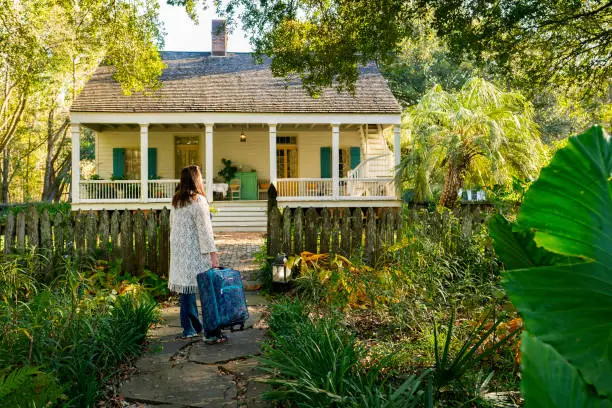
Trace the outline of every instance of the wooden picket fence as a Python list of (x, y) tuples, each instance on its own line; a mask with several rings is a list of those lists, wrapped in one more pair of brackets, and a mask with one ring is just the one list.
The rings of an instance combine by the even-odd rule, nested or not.
[(268, 255), (273, 257), (280, 253), (288, 255), (296, 255), (306, 251), (314, 253), (328, 253), (332, 252), (349, 258), (360, 257), (366, 264), (373, 265), (385, 247), (391, 246), (401, 238), (402, 224), (401, 208), (368, 208), (364, 213), (361, 208), (325, 208), (321, 209), (309, 208), (305, 211), (301, 208), (293, 209), (285, 208), (282, 212), (276, 205), (272, 205), (269, 211), (268, 234)]
[(169, 238), (170, 230), (168, 209), (153, 211), (133, 211), (129, 210), (74, 212), (68, 215), (57, 212), (52, 218), (46, 209), (40, 212), (33, 206), (17, 213), (10, 211), (2, 229), (4, 254), (35, 249), (46, 255), (59, 256), (71, 255), (90, 256), (107, 260), (122, 260), (122, 268), (124, 272), (141, 274), (145, 268), (161, 276), (167, 276), (169, 265)]

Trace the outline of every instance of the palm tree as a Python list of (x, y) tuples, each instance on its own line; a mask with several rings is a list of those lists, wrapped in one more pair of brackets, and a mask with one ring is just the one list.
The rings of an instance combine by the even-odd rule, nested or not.
[(397, 175), (403, 180), (412, 182), (419, 197), (426, 198), (431, 180), (445, 173), (443, 191), (438, 204), (452, 209), (457, 202), (459, 189), (467, 182), (484, 186), (509, 183), (513, 176), (522, 178), (535, 176), (546, 158), (545, 149), (539, 137), (537, 126), (533, 120), (533, 108), (520, 93), (504, 91), (481, 78), (473, 78), (466, 83), (458, 93), (446, 93), (438, 84), (425, 94), (418, 104), (408, 109), (404, 118), (404, 127), (410, 129), (411, 152), (403, 158)]

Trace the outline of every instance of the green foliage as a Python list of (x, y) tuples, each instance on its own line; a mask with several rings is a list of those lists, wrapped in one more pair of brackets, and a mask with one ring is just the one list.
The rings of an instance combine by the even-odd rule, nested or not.
[[(533, 108), (520, 93), (503, 91), (491, 83), (479, 78), (472, 78), (456, 93), (448, 93), (439, 86), (432, 88), (417, 105), (407, 110), (404, 126), (411, 130), (411, 152), (403, 158), (398, 175), (401, 180), (411, 182), (417, 191), (426, 190), (429, 184), (444, 177), (444, 190), (439, 204), (452, 209), (457, 199), (458, 191), (465, 183), (469, 186), (490, 186), (510, 183), (513, 176), (522, 178), (536, 175), (545, 158), (545, 152), (533, 119)], [(420, 179), (413, 176), (425, 173), (429, 178)], [(417, 182), (426, 184), (417, 186)]]
[(218, 172), (218, 175), (224, 177), (226, 183), (229, 183), (234, 177), (238, 170), (238, 168), (237, 167), (232, 165), (232, 161), (228, 159), (222, 158), (222, 163), (224, 167)]
[[(11, 370), (26, 366), (36, 367), (42, 373), (33, 379), (31, 384), (45, 384), (45, 396), (49, 401), (56, 400), (62, 391), (68, 399), (66, 406), (93, 406), (99, 397), (99, 389), (105, 378), (114, 371), (117, 365), (140, 352), (148, 328), (157, 318), (157, 305), (143, 289), (136, 285), (123, 286), (122, 292), (91, 287), (82, 273), (78, 271), (69, 258), (65, 262), (62, 273), (48, 286), (26, 275), (36, 274), (22, 265), (28, 265), (29, 261), (12, 258), (0, 260), (2, 276), (14, 276), (18, 278), (4, 278), (0, 287), (1, 293), (0, 320), (2, 324), (0, 339), (0, 365)], [(23, 400), (21, 394), (10, 394), (24, 406), (29, 406), (33, 398), (38, 398), (38, 394), (34, 392)]]
[(0, 402), (2, 402), (3, 406), (19, 408), (41, 407), (55, 404), (61, 399), (65, 397), (62, 393), (63, 389), (54, 377), (35, 366), (27, 366), (8, 370), (3, 370), (5, 374), (0, 373)]
[(300, 407), (417, 407), (423, 399), (423, 392), (420, 388), (423, 377), (410, 376), (398, 388), (390, 384), (388, 376), (383, 375), (382, 366), (371, 367), (366, 371), (360, 362), (364, 355), (364, 349), (356, 343), (356, 338), (352, 335), (333, 318), (311, 318), (304, 311), (304, 305), (298, 302), (294, 305), (289, 302), (276, 304), (273, 308), (271, 318), (272, 342), (264, 347), (264, 355), (260, 360), (263, 369), (274, 376), (270, 379), (264, 381), (275, 386), (275, 390), (265, 393), (263, 397), (269, 400), (292, 401)]
[[(570, 138), (567, 147), (560, 149), (527, 193), (516, 224), (512, 225), (496, 219), (497, 225), (492, 230), (496, 250), (509, 265), (520, 268), (506, 273), (504, 285), (511, 299), (523, 316), (527, 332), (523, 337), (523, 372), (522, 390), (528, 406), (569, 406), (574, 403), (590, 406), (611, 406), (612, 386), (612, 361), (610, 335), (612, 327), (609, 317), (612, 310), (612, 209), (612, 193), (610, 177), (612, 170), (612, 145), (609, 138), (600, 127), (594, 127), (579, 136)], [(566, 381), (560, 382), (558, 375), (563, 375)], [(520, 253), (511, 257), (507, 255), (514, 252)], [(515, 250), (508, 250), (507, 246), (512, 245)], [(547, 301), (542, 307), (542, 298)]]

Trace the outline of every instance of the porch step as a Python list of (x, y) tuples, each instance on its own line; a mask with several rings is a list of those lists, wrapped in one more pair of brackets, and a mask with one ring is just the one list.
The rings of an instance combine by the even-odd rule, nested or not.
[(216, 202), (212, 205), (218, 210), (213, 216), (212, 224), (215, 231), (224, 232), (265, 232), (267, 224), (267, 203), (264, 201), (236, 201), (232, 202)]

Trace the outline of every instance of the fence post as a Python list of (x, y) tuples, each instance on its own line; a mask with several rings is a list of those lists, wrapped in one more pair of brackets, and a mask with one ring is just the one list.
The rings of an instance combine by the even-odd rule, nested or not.
[(102, 259), (108, 259), (109, 243), (109, 218), (108, 211), (104, 210), (100, 211), (99, 235), (100, 240), (99, 244), (101, 251)]
[(291, 209), (286, 206), (283, 210), (283, 215), (282, 217), (283, 223), (282, 244), (283, 252), (288, 256), (293, 254), (292, 249), (291, 223), (292, 222)]
[(318, 230), (317, 226), (318, 222), (318, 217), (317, 213), (315, 209), (311, 207), (306, 211), (305, 218), (305, 246), (306, 250), (312, 253), (317, 253), (317, 234)]
[(84, 254), (85, 242), (85, 222), (86, 216), (83, 211), (79, 211), (75, 216), (74, 239), (76, 250), (77, 256), (80, 258)]
[(169, 210), (164, 207), (160, 214), (159, 225), (160, 225), (159, 246), (159, 272), (160, 276), (168, 276), (169, 270), (169, 262), (170, 250), (169, 245), (170, 231)]
[(403, 219), (404, 211), (402, 207), (398, 207), (396, 213), (395, 221), (396, 241), (397, 242), (401, 241), (403, 236)]
[(351, 224), (351, 249), (352, 255), (357, 256), (363, 244), (363, 214), (361, 208), (355, 208), (352, 215)]
[(376, 234), (376, 216), (373, 208), (371, 207), (367, 209), (366, 222), (366, 228), (365, 241), (364, 258), (367, 265), (373, 266), (375, 261), (375, 249), (377, 241)]
[(340, 214), (339, 216), (339, 211), (336, 207), (332, 214), (332, 230), (331, 239), (332, 243), (331, 244), (332, 252), (336, 254), (340, 252), (340, 228), (339, 221)]
[(4, 252), (7, 254), (12, 251), (14, 246), (15, 238), (16, 217), (13, 211), (9, 210), (5, 232), (4, 247)]
[(341, 221), (341, 254), (347, 257), (350, 257), (351, 248), (350, 229), (350, 212), (349, 208), (342, 208), (340, 213)]
[(53, 245), (52, 240), (52, 235), (50, 217), (48, 210), (44, 209), (41, 215), (40, 220), (40, 241), (41, 247), (47, 250), (52, 249)]
[(281, 216), (280, 211), (278, 207), (274, 206), (268, 215), (269, 224), (268, 247), (268, 255), (272, 257), (276, 257), (280, 253), (281, 247)]
[(324, 208), (322, 211), (322, 221), (320, 237), (320, 253), (326, 254), (330, 252), (330, 240), (332, 227), (331, 214), (328, 208)]
[(135, 262), (136, 272), (140, 277), (144, 272), (146, 257), (146, 241), (145, 218), (144, 213), (140, 210), (138, 210), (135, 215), (134, 224), (135, 255)]
[(157, 232), (156, 211), (150, 211), (147, 216), (147, 235), (148, 245), (147, 266), (152, 272), (157, 274), (158, 272), (157, 262), (158, 258)]
[(25, 229), (26, 231), (25, 212), (21, 211), (17, 214), (16, 221), (16, 226), (17, 246), (18, 251), (24, 251), (25, 247)]
[(120, 231), (120, 214), (118, 210), (114, 210), (111, 216), (110, 234), (111, 236), (111, 249), (112, 259), (121, 258), (120, 235), (119, 237)]
[(134, 272), (133, 265), (133, 253), (134, 249), (133, 242), (133, 232), (131, 215), (131, 211), (125, 209), (121, 218), (121, 227), (120, 238), (122, 251), (123, 267), (123, 272), (128, 272), (132, 274)]
[(27, 228), (28, 244), (29, 248), (39, 247), (40, 243), (39, 236), (39, 216), (38, 211), (36, 207), (32, 205), (28, 207), (28, 214), (26, 228)]
[(294, 251), (296, 255), (300, 255), (304, 251), (303, 231), (304, 217), (302, 208), (298, 207), (295, 211), (294, 228)]
[(98, 231), (97, 216), (91, 209), (87, 214), (86, 219), (86, 223), (85, 227), (86, 231), (86, 235), (87, 253), (90, 255), (94, 255), (98, 244)]
[(56, 255), (62, 255), (65, 250), (65, 239), (64, 222), (64, 218), (61, 212), (57, 212), (54, 217), (53, 224), (53, 228), (54, 250)]

